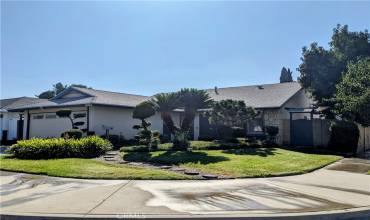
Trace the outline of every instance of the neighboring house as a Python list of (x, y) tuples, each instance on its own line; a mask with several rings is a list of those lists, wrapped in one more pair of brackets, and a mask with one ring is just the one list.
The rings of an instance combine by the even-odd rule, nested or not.
[[(263, 130), (264, 126), (275, 126), (279, 128), (278, 141), (280, 144), (285, 143), (285, 144), (290, 143), (290, 132), (289, 128), (290, 112), (292, 108), (303, 110), (312, 108), (313, 101), (301, 86), (298, 82), (285, 82), (287, 83), (282, 83), (258, 85), (220, 88), (211, 89), (207, 90), (211, 97), (216, 101), (224, 100), (227, 99), (240, 100), (244, 101), (246, 105), (254, 108), (259, 112), (259, 116), (254, 120), (248, 123), (247, 130), (248, 135), (260, 135), (264, 133)], [(207, 135), (207, 120), (201, 120), (200, 127), (200, 136)], [(302, 114), (294, 115), (294, 119), (309, 119), (311, 113), (304, 113)], [(204, 128), (202, 130), (202, 124)]]
[(11, 142), (18, 139), (22, 139), (23, 135), (23, 112), (10, 112), (7, 110), (18, 108), (25, 105), (38, 103), (38, 102), (42, 101), (41, 99), (28, 97), (17, 97), (19, 98), (3, 99), (0, 100), (0, 139), (1, 143), (6, 144), (7, 142)]
[[(63, 132), (71, 128), (72, 126), (69, 120), (65, 118), (60, 118), (55, 114), (59, 110), (65, 108), (71, 109), (73, 119), (77, 113), (79, 116), (74, 122), (81, 121), (86, 122), (80, 128), (86, 130), (89, 134), (104, 135), (107, 133), (117, 135), (122, 135), (127, 139), (132, 139), (137, 134), (137, 130), (133, 129), (133, 125), (139, 124), (140, 120), (132, 119), (132, 110), (138, 104), (150, 98), (151, 97), (144, 96), (121, 93), (82, 88), (70, 87), (51, 99), (40, 103), (26, 105), (13, 109), (13, 111), (24, 111), (24, 139), (35, 137), (60, 137)], [(158, 131), (163, 132), (163, 123), (158, 113), (149, 119), (152, 124), (151, 128)]]
[[(50, 100), (26, 105), (12, 109), (12, 111), (23, 111), (25, 123), (23, 134), (24, 138), (39, 137), (59, 137), (63, 131), (72, 128), (68, 119), (56, 117), (55, 112), (63, 108), (68, 108), (73, 111), (73, 115), (77, 114), (84, 116), (77, 119), (85, 122), (83, 128), (89, 132), (99, 135), (105, 135), (108, 129), (109, 134), (123, 135), (127, 139), (133, 138), (137, 131), (132, 128), (133, 125), (140, 123), (140, 121), (132, 118), (132, 110), (138, 104), (151, 98), (146, 96), (128, 94), (81, 88), (71, 87)], [(289, 111), (285, 108), (310, 108), (312, 103), (301, 87), (296, 81), (289, 83), (283, 83), (252, 86), (247, 86), (213, 89), (207, 90), (211, 97), (217, 101), (225, 99), (243, 100), (247, 106), (252, 106), (260, 112), (260, 117), (250, 123), (247, 130), (249, 134), (257, 134), (262, 133), (263, 127), (266, 125), (278, 126), (280, 131), (279, 137), (284, 137), (284, 129), (283, 120), (289, 120)], [(197, 115), (194, 122), (193, 138), (197, 140), (199, 136), (205, 136), (209, 128), (207, 119), (201, 116)], [(156, 114), (149, 119), (152, 124), (151, 128), (162, 133), (167, 133), (159, 114)], [(176, 124), (181, 116), (181, 112), (173, 112)], [(281, 143), (283, 138), (279, 138)], [(300, 117), (308, 117), (303, 115)]]

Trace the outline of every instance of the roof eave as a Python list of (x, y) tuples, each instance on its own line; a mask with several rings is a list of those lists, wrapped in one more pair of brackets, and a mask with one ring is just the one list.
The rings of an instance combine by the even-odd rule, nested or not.
[(18, 112), (27, 110), (44, 109), (56, 108), (73, 107), (82, 107), (88, 105), (86, 104), (77, 104), (73, 105), (64, 105), (48, 106), (39, 106), (27, 107), (11, 109), (7, 110), (10, 112)]
[(299, 94), (297, 93), (303, 90), (304, 90), (302, 87), (298, 90), (287, 99), (277, 108), (281, 108), (289, 101), (297, 94)]

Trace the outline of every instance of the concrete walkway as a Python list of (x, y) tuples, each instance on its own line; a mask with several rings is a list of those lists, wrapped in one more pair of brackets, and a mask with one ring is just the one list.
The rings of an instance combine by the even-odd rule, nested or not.
[(329, 214), (329, 219), (338, 217), (345, 218), (354, 218), (361, 217), (365, 219), (370, 218), (370, 176), (363, 173), (364, 167), (370, 167), (370, 161), (345, 159), (323, 169), (308, 174), (284, 177), (223, 180), (160, 181), (112, 180), (83, 180), (1, 172), (0, 178), (1, 184), (0, 192), (1, 198), (0, 203), (2, 219), (13, 219), (14, 215), (21, 216), (40, 216), (53, 217), (58, 216), (78, 218), (84, 217), (99, 218), (155, 218), (192, 217), (203, 218), (207, 216), (220, 217), (256, 217), (260, 218), (269, 217), (298, 217), (311, 219)]

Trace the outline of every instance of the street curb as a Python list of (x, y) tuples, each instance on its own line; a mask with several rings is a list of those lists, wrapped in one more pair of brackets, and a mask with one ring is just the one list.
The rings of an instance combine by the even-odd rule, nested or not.
[(175, 219), (189, 219), (193, 220), (216, 219), (230, 219), (234, 220), (241, 219), (253, 220), (276, 219), (287, 219), (310, 220), (326, 220), (337, 219), (366, 220), (370, 218), (370, 207), (363, 207), (359, 208), (356, 208), (340, 210), (325, 211), (317, 212), (295, 213), (262, 214), (250, 213), (240, 213), (242, 212), (226, 214), (194, 215), (149, 215), (137, 213), (130, 214), (102, 215), (64, 214), (48, 214), (28, 213), (8, 214), (4, 213), (0, 214), (0, 220), (59, 220), (63, 219), (72, 220), (87, 220), (85, 219), (101, 220), (134, 219), (147, 219), (151, 220), (164, 219), (168, 220)]

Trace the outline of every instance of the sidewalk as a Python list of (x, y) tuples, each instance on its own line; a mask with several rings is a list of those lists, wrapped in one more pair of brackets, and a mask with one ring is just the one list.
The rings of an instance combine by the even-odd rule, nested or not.
[(308, 174), (284, 177), (223, 180), (160, 181), (120, 180), (84, 180), (50, 177), (2, 172), (0, 178), (1, 184), (0, 199), (2, 218), (6, 215), (46, 216), (81, 217), (128, 218), (179, 217), (258, 217), (301, 216), (331, 214), (337, 213), (343, 217), (351, 211), (362, 211), (361, 216), (370, 216), (370, 175), (338, 170), (345, 164), (357, 163), (359, 162), (347, 161), (338, 162), (326, 168)]

